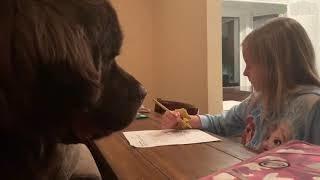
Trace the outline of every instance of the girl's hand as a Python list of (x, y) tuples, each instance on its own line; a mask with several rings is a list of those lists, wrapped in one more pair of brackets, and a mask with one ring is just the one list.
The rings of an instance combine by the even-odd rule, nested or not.
[(160, 122), (161, 120), (161, 128), (164, 129), (172, 129), (176, 128), (179, 121), (183, 121), (182, 120), (180, 116), (180, 113), (176, 111), (166, 111), (162, 116)]

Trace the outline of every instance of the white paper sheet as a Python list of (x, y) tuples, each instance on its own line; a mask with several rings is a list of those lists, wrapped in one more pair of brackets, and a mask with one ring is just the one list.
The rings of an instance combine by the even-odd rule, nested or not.
[(176, 130), (170, 129), (168, 130), (153, 130), (137, 131), (123, 132), (124, 135), (132, 146), (137, 147), (151, 147), (169, 145), (187, 144), (200, 143), (205, 142), (220, 141), (221, 140), (217, 138), (202, 131), (197, 129), (181, 130)]

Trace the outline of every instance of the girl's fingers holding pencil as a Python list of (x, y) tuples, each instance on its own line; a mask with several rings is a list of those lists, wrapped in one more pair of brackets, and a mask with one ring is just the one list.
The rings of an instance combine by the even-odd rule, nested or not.
[(166, 111), (162, 117), (161, 120), (161, 125), (162, 129), (171, 129), (176, 127), (178, 122), (180, 118), (180, 113), (175, 111)]
[(180, 113), (176, 111), (166, 111), (165, 114), (167, 117), (172, 118), (179, 118), (180, 117)]

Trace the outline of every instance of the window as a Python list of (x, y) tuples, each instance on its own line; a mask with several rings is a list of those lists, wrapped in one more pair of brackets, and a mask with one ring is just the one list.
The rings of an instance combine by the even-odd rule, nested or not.
[(223, 17), (222, 20), (222, 59), (223, 85), (224, 87), (231, 86), (239, 86), (240, 82), (240, 75), (239, 70), (240, 72), (239, 61), (240, 63), (239, 54), (239, 18), (233, 17)]

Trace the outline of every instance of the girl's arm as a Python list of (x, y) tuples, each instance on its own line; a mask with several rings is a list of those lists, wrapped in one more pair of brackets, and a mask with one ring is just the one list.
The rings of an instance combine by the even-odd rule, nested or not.
[(219, 135), (225, 136), (229, 136), (241, 134), (245, 127), (246, 126), (245, 119), (247, 115), (249, 103), (250, 102), (252, 97), (249, 97), (246, 99), (238, 105), (237, 105), (233, 107), (228, 111), (221, 114), (215, 115), (205, 114), (207, 115), (200, 115), (192, 118), (191, 124), (193, 128), (198, 128), (206, 130)]

